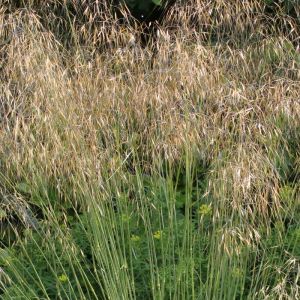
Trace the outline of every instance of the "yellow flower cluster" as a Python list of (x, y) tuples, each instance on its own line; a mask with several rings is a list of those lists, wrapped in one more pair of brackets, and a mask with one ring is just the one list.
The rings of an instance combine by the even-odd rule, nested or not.
[(132, 240), (130, 241), (136, 242), (140, 241), (141, 238), (137, 235), (132, 235), (130, 239)]
[(162, 232), (163, 233), (161, 230), (157, 230), (159, 231), (154, 232), (153, 237), (158, 240), (160, 240), (162, 236)]
[(204, 216), (205, 215), (210, 215), (212, 213), (212, 209), (211, 206), (207, 205), (208, 204), (204, 204), (200, 206), (198, 211), (200, 215)]
[(68, 278), (66, 274), (61, 274), (58, 278), (59, 281), (63, 283), (68, 281)]

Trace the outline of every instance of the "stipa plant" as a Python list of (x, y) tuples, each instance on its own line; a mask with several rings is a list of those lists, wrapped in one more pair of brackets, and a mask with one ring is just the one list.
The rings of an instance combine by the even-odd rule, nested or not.
[[(169, 1), (135, 1), (109, 0), (100, 2), (86, 1), (82, 2), (74, 1), (63, 1), (49, 1), (46, 6), (37, 1), (31, 1), (25, 4), (22, 0), (11, 3), (8, 1), (5, 6), (8, 10), (13, 12), (19, 9), (28, 9), (37, 13), (41, 18), (41, 22), (45, 28), (55, 34), (56, 38), (66, 46), (72, 44), (88, 42), (89, 43), (98, 36), (98, 38), (106, 38), (101, 34), (97, 34), (99, 31), (99, 23), (106, 27), (106, 33), (108, 33), (108, 28), (120, 30), (117, 25), (120, 23), (125, 23), (137, 26), (136, 21), (140, 22), (143, 26), (148, 27), (151, 22), (162, 21), (167, 11), (175, 2), (175, 0)], [(109, 41), (105, 39), (106, 44)], [(110, 38), (116, 38), (115, 36)]]
[[(238, 211), (229, 217), (230, 209), (215, 201), (213, 194), (209, 194), (209, 172), (204, 172), (208, 178), (207, 185), (201, 186), (204, 182), (202, 167), (198, 168), (194, 160), (197, 156), (187, 154), (186, 159), (182, 161), (180, 169), (171, 165), (167, 169), (152, 176), (145, 175), (138, 167), (130, 174), (121, 159), (117, 165), (117, 171), (100, 194), (98, 188), (84, 184), (82, 180), (78, 183), (81, 187), (81, 203), (88, 203), (88, 212), (73, 216), (62, 209), (62, 215), (49, 204), (45, 206), (44, 214), (49, 220), (40, 223), (40, 233), (26, 231), (24, 240), (13, 249), (3, 251), (2, 267), (5, 272), (4, 299), (16, 296), (28, 299), (41, 297), (71, 299), (137, 299), (144, 297), (151, 299), (194, 299), (205, 297), (236, 299), (247, 296), (262, 298), (263, 288), (267, 286), (271, 294), (282, 281), (288, 279), (282, 292), (293, 294), (297, 293), (297, 260), (293, 262), (297, 255), (299, 239), (297, 226), (289, 228), (284, 238), (279, 219), (269, 235), (266, 231), (268, 226), (253, 228), (247, 219), (241, 222)], [(293, 205), (297, 191), (285, 193), (282, 189), (281, 199)], [(282, 276), (274, 276), (275, 268), (287, 266), (292, 268)], [(291, 213), (285, 206), (287, 216)]]
[[(58, 34), (51, 34), (45, 25), (52, 20), (42, 10), (1, 14), (0, 40), (4, 41), (21, 24), (23, 32), (0, 47), (0, 56), (6, 58), (1, 66), (0, 147), (1, 199), (0, 210), (1, 233), (0, 282), (1, 298), (12, 299), (254, 299), (298, 298), (299, 293), (299, 111), (299, 66), (297, 49), (290, 40), (274, 29), (269, 37), (262, 17), (254, 12), (262, 3), (257, 1), (216, 2), (218, 15), (202, 2), (192, 2), (181, 11), (176, 7), (169, 13), (178, 16), (173, 22), (182, 22), (176, 32), (168, 33), (167, 26), (160, 29), (171, 38), (165, 41), (157, 40), (157, 58), (150, 65), (148, 48), (130, 47), (117, 51), (124, 39), (124, 32), (108, 18), (107, 23), (97, 23), (98, 31), (82, 27), (83, 34), (94, 35), (87, 49), (79, 38), (82, 33), (77, 24), (70, 26), (78, 44), (67, 49), (57, 42)], [(207, 21), (207, 35), (216, 39), (207, 40), (190, 23), (195, 16)], [(97, 51), (96, 40), (113, 40), (109, 51)], [(133, 26), (124, 31), (139, 34)], [(6, 228), (11, 228), (13, 235), (10, 239)], [(27, 222), (30, 216), (37, 226)]]
[[(106, 288), (114, 286), (115, 294), (110, 297), (120, 297), (138, 299), (142, 297), (159, 299), (170, 298), (177, 298), (184, 294), (187, 298), (194, 294), (199, 294), (200, 282), (200, 274), (205, 264), (205, 253), (207, 244), (206, 235), (200, 236), (197, 229), (198, 215), (192, 216), (192, 201), (190, 196), (191, 192), (190, 188), (179, 191), (174, 185), (171, 174), (166, 178), (160, 177), (158, 173), (156, 177), (143, 175), (140, 169), (135, 169), (134, 175), (126, 174), (126, 178), (122, 173), (115, 176), (112, 180), (111, 190), (114, 194), (106, 207), (102, 206), (103, 215), (96, 214), (92, 228), (98, 229), (95, 235), (97, 248), (102, 249), (96, 254), (96, 258), (101, 265), (105, 272), (112, 264), (118, 263), (116, 269), (121, 269), (125, 277), (131, 276), (132, 285), (127, 285), (127, 290), (120, 286), (123, 282), (118, 282), (115, 277), (107, 277)], [(112, 257), (113, 261), (109, 261), (104, 249), (114, 246), (114, 253), (119, 252), (123, 260), (117, 261)], [(110, 235), (116, 239), (103, 242), (101, 230), (105, 232), (111, 230), (116, 232)], [(189, 250), (192, 246), (198, 254), (197, 263)], [(117, 271), (116, 274), (110, 272), (110, 276), (121, 276)], [(185, 197), (183, 211), (181, 195)], [(194, 198), (194, 211), (196, 211), (197, 202)], [(187, 181), (191, 175), (187, 172)], [(204, 216), (207, 212), (201, 212)], [(172, 285), (175, 280), (176, 286)]]

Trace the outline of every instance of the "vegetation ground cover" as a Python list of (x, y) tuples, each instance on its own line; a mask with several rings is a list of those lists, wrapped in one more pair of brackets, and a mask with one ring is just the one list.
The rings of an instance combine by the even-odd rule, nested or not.
[(143, 25), (125, 16), (121, 23), (104, 2), (92, 1), (53, 1), (44, 6), (38, 1), (3, 1), (0, 10), (0, 290), (1, 299), (261, 299), (299, 299), (300, 258), (300, 203), (299, 191), (300, 96), (299, 7), (296, 1), (177, 1), (146, 43), (140, 43), (144, 33)]

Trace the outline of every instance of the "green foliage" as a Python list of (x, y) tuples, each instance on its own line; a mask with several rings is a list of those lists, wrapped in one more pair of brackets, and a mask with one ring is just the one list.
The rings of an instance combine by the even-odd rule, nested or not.
[(135, 17), (140, 20), (151, 20), (149, 19), (154, 18), (158, 17), (164, 8), (171, 3), (173, 3), (176, 1), (164, 0), (121, 0), (121, 2), (123, 1), (127, 5), (134, 17)]
[[(114, 299), (114, 294), (110, 292), (112, 279), (103, 278), (113, 265), (119, 270), (116, 276), (121, 276), (119, 272), (124, 269), (126, 274), (131, 280), (131, 284), (123, 294), (129, 299), (177, 299), (183, 292), (187, 299), (205, 298), (209, 295), (216, 295), (220, 298), (233, 299), (244, 299), (254, 297), (251, 293), (255, 284), (257, 289), (267, 286), (274, 288), (287, 276), (292, 283), (297, 280), (297, 273), (285, 273), (281, 276), (275, 274), (278, 267), (284, 269), (291, 259), (299, 259), (299, 227), (297, 221), (300, 215), (299, 207), (295, 206), (297, 194), (294, 185), (283, 185), (278, 194), (284, 210), (282, 218), (273, 222), (269, 231), (264, 228), (259, 229), (262, 241), (256, 248), (241, 244), (229, 254), (222, 252), (217, 244), (223, 234), (223, 221), (219, 224), (212, 221), (215, 216), (214, 201), (206, 191), (208, 187), (209, 165), (200, 160), (190, 160), (188, 155), (184, 161), (176, 165), (169, 165), (168, 170), (154, 176), (144, 175), (138, 171), (134, 174), (125, 173), (126, 182), (112, 185), (112, 201), (100, 205), (105, 217), (99, 216), (99, 211), (92, 210), (80, 215), (61, 202), (55, 188), (45, 185), (36, 185), (36, 191), (24, 183), (16, 186), (19, 193), (52, 200), (39, 204), (44, 216), (48, 216), (49, 220), (40, 220), (40, 228), (38, 232), (28, 229), (23, 230), (22, 236), (13, 246), (1, 249), (0, 269), (4, 271), (2, 287), (2, 299)], [(108, 258), (113, 250), (113, 257)]]
[(8, 279), (6, 286), (1, 287), (5, 289), (1, 299), (99, 299), (99, 287), (93, 272), (93, 264), (90, 257), (91, 253), (89, 247), (83, 219), (76, 222), (72, 221), (67, 229), (64, 225), (57, 227), (48, 222), (43, 222), (40, 232), (35, 232), (29, 229), (24, 232), (23, 240), (18, 242), (11, 249), (1, 249), (0, 266)]
[[(147, 209), (149, 211), (147, 225), (143, 221), (142, 216), (138, 216), (138, 212), (134, 212), (129, 215), (122, 215), (120, 222), (119, 229), (123, 228), (127, 225), (128, 234), (129, 238), (125, 241), (126, 245), (126, 257), (132, 257), (131, 265), (133, 269), (135, 284), (135, 288), (137, 299), (146, 298), (150, 298), (153, 293), (151, 285), (151, 269), (149, 263), (149, 257), (151, 257), (151, 251), (154, 251), (156, 263), (155, 276), (161, 279), (164, 284), (164, 292), (168, 295), (176, 297), (177, 292), (174, 283), (178, 281), (182, 274), (191, 263), (195, 265), (192, 272), (188, 289), (192, 290), (192, 286), (197, 286), (196, 293), (200, 294), (200, 281), (206, 278), (199, 278), (200, 274), (206, 276), (204, 271), (207, 265), (207, 261), (208, 257), (206, 251), (209, 246), (208, 242), (209, 240), (207, 235), (199, 232), (199, 222), (200, 216), (186, 216), (186, 211), (185, 206), (189, 205), (185, 189), (178, 191), (169, 198), (165, 190), (167, 182), (162, 179), (158, 181), (153, 178), (151, 186), (145, 186), (145, 196), (148, 202)], [(186, 241), (188, 232), (192, 239), (190, 246), (197, 255), (196, 259), (185, 253)], [(153, 248), (148, 246), (151, 239), (153, 243)], [(211, 215), (207, 214), (208, 220), (211, 220)], [(133, 208), (128, 211), (134, 211)], [(151, 228), (147, 227), (151, 224)]]

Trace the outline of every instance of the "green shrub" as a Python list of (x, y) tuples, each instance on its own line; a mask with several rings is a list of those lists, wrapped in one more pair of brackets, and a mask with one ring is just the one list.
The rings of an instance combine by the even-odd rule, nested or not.
[(2, 287), (3, 291), (2, 299), (98, 299), (101, 295), (101, 289), (96, 281), (91, 258), (91, 252), (88, 246), (90, 245), (84, 228), (84, 219), (71, 223), (68, 229), (63, 226), (58, 227), (54, 226), (47, 222), (41, 225), (41, 231), (37, 232), (27, 229), (24, 233), (23, 239), (10, 248), (0, 249), (0, 266), (7, 278), (4, 286), (0, 284), (0, 294)]
[(159, 10), (163, 10), (164, 7), (168, 4), (169, 0), (123, 0), (130, 10), (134, 16), (140, 20), (146, 20), (152, 17), (158, 16), (159, 12)]

